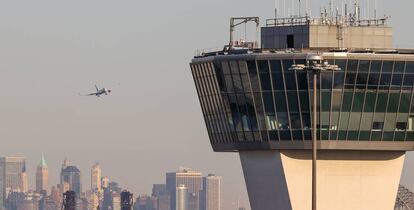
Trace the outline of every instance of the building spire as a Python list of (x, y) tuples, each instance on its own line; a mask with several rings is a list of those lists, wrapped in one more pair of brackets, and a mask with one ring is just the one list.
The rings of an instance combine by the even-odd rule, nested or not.
[(39, 164), (39, 167), (47, 167), (47, 164), (44, 157), (44, 155), (42, 152), (41, 156), (41, 160)]

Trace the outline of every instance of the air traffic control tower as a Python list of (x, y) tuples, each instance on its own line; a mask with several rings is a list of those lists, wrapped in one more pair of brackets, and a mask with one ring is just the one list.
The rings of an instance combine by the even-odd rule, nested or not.
[[(398, 188), (406, 151), (414, 151), (414, 50), (392, 49), (392, 29), (387, 23), (387, 17), (381, 18), (362, 19), (356, 5), (354, 11), (343, 15), (331, 15), (324, 11), (319, 18), (304, 17), (276, 18), (267, 20), (265, 26), (261, 28), (261, 44), (233, 41), (232, 35), (229, 44), (223, 50), (203, 52), (195, 56), (190, 65), (211, 144), (215, 152), (235, 152), (239, 154), (252, 210), (311, 210), (316, 196), (316, 210), (389, 210), (394, 208)], [(253, 21), (260, 25), (257, 17), (232, 18), (230, 32), (238, 24)], [(317, 150), (316, 162), (313, 161), (313, 149)], [(313, 176), (316, 184), (313, 188)]]

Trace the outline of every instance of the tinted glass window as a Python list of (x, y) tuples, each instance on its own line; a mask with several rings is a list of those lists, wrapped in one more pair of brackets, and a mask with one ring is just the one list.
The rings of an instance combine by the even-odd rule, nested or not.
[(260, 78), (261, 86), (263, 91), (270, 91), (271, 89), (271, 84), (270, 80), (269, 73), (260, 73)]
[(290, 91), (286, 94), (288, 94), (288, 100), (289, 108), (290, 112), (299, 112), (298, 102), (298, 98), (297, 93), (296, 91)]
[(322, 89), (330, 89), (328, 90), (332, 89), (333, 74), (334, 73), (330, 71), (328, 72), (323, 72), (320, 74), (322, 83)]
[(357, 72), (358, 64), (358, 60), (348, 60), (348, 63), (347, 72)]
[(406, 64), (406, 68), (405, 72), (408, 73), (414, 73), (414, 62), (407, 62)]
[(307, 73), (305, 72), (297, 71), (296, 73), (298, 85), (299, 90), (308, 90), (308, 88)]
[(385, 72), (390, 73), (393, 71), (393, 67), (394, 63), (393, 61), (384, 61), (383, 63), (382, 72), (385, 73)]
[(369, 72), (370, 65), (370, 61), (366, 60), (361, 60), (359, 64), (359, 67), (358, 72)]
[(267, 112), (274, 113), (275, 111), (274, 112), (274, 107), (272, 93), (270, 92), (266, 92), (264, 93), (263, 94), (263, 100), (266, 113)]
[(286, 103), (285, 93), (283, 92), (275, 92), (275, 99), (277, 112), (287, 112)]
[(268, 62), (267, 60), (259, 60), (257, 61), (258, 65), (258, 68), (260, 73), (269, 73), (269, 69)]
[(295, 75), (294, 71), (285, 71), (285, 81), (287, 81), (286, 84), (286, 89), (289, 90), (294, 90), (298, 89), (296, 87), (296, 82)]
[(340, 60), (335, 60), (335, 64), (338, 65), (339, 68), (343, 71), (345, 71), (346, 70), (347, 60), (346, 60), (338, 59)]
[(344, 74), (345, 76), (344, 72), (334, 72), (334, 81), (333, 88), (336, 89), (342, 89), (344, 84)]
[(383, 61), (372, 61), (371, 63), (371, 67), (370, 72), (375, 72), (379, 73), (381, 72), (382, 62)]
[(364, 101), (364, 98), (365, 94), (361, 92), (356, 92), (354, 95), (353, 108), (353, 112), (361, 112), (362, 110), (363, 105)]
[(271, 60), (270, 62), (271, 68), (271, 72), (282, 72), (281, 61), (279, 60)]
[(405, 62), (401, 61), (397, 61), (396, 63), (395, 61), (394, 72), (395, 73), (404, 73), (405, 66)]

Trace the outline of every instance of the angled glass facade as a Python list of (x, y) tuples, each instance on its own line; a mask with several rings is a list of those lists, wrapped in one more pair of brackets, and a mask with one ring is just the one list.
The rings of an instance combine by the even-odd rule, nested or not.
[[(289, 70), (293, 64), (306, 64), (306, 56), (294, 55), (287, 56), (257, 56), (251, 55), (229, 56), (216, 56), (211, 59), (194, 59), (191, 65), (193, 75), (209, 135), (213, 144), (228, 143), (237, 143), (260, 142), (264, 144), (269, 142), (310, 141), (312, 131), (311, 118), (313, 87), (312, 72), (300, 70)], [(319, 141), (330, 141), (405, 142), (414, 141), (414, 106), (413, 102), (414, 62), (404, 58), (400, 59), (389, 56), (382, 56), (374, 58), (367, 56), (347, 56), (343, 57), (325, 56), (327, 62), (338, 65), (341, 70), (329, 71), (322, 71), (318, 78), (317, 136)]]

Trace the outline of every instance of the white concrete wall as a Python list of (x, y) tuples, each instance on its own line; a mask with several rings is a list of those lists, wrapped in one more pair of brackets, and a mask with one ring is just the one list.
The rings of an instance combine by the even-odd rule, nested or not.
[[(405, 152), (359, 151), (320, 151), (318, 161), (318, 210), (364, 210), (368, 209), (383, 210), (391, 210), (394, 206), (404, 160)], [(311, 151), (291, 150), (289, 151), (250, 151), (240, 152), (240, 156), (252, 210), (311, 210)]]

